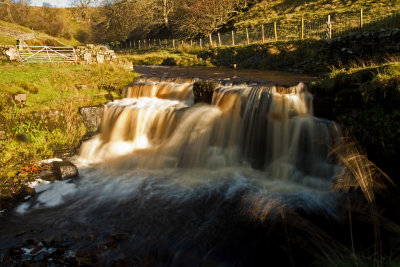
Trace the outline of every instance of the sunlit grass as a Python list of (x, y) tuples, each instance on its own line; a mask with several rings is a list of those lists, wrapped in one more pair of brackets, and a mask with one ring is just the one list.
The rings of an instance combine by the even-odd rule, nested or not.
[[(99, 65), (47, 64), (28, 64), (0, 62), (0, 123), (5, 124), (8, 139), (0, 142), (1, 155), (0, 160), (0, 198), (10, 197), (22, 190), (31, 177), (20, 171), (21, 167), (47, 157), (53, 157), (55, 149), (63, 149), (76, 147), (86, 130), (78, 114), (78, 108), (82, 106), (95, 105), (107, 102), (110, 94), (116, 97), (120, 96), (123, 87), (133, 81), (136, 75), (130, 71), (118, 65), (109, 64)], [(41, 116), (50, 110), (56, 110), (59, 114), (59, 122), (51, 125)], [(16, 94), (26, 94), (27, 101), (25, 106), (21, 106), (12, 98)]]
[(188, 49), (187, 50), (177, 49), (176, 50), (170, 49), (154, 49), (152, 50), (138, 50), (126, 51), (123, 53), (118, 54), (119, 58), (132, 62), (135, 65), (165, 65), (188, 66), (212, 66), (211, 63), (200, 58), (194, 53)]
[(336, 0), (332, 1), (316, 0), (294, 0), (292, 1), (280, 0), (274, 1), (261, 1), (249, 9), (249, 11), (241, 14), (234, 19), (236, 27), (249, 27), (269, 23), (275, 21), (299, 22), (302, 17), (308, 20), (315, 19), (325, 18), (329, 15), (341, 17), (343, 19), (355, 17), (356, 22), (360, 9), (364, 9), (364, 22), (369, 22), (378, 21), (389, 14), (400, 11), (398, 5), (398, 0), (380, 0), (376, 1), (370, 0)]
[[(27, 33), (35, 33), (35, 39), (31, 40), (26, 40), (27, 44), (32, 45), (44, 45), (61, 46), (59, 45), (66, 46), (77, 46), (82, 44), (74, 38), (69, 39), (58, 37), (54, 37), (42, 32), (32, 30), (26, 27), (20, 25), (7, 22), (0, 20), (0, 27), (3, 27), (12, 31)], [(0, 34), (0, 44), (5, 45), (16, 45), (18, 36), (4, 34)]]
[(13, 37), (9, 35), (3, 34), (0, 33), (0, 44), (5, 45), (15, 45), (16, 43), (16, 39)]

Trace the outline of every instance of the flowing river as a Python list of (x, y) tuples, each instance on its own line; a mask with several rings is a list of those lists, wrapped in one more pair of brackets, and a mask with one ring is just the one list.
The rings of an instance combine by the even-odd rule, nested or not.
[[(13, 213), (0, 220), (0, 260), (20, 266), (25, 262), (39, 262), (49, 266), (263, 266), (279, 261), (279, 266), (310, 264), (310, 258), (327, 250), (332, 243), (327, 233), (341, 224), (341, 194), (332, 191), (333, 180), (342, 169), (330, 151), (340, 140), (341, 133), (336, 124), (313, 116), (312, 97), (302, 83), (283, 88), (274, 86), (267, 82), (260, 84), (241, 83), (221, 78), (222, 82), (214, 92), (211, 105), (202, 103), (193, 104), (193, 79), (164, 77), (160, 80), (144, 78), (125, 89), (124, 98), (106, 104), (100, 133), (82, 145), (80, 152), (73, 160), (79, 169), (79, 178), (39, 186), (38, 195), (19, 205)], [(289, 78), (285, 83), (294, 84)]]

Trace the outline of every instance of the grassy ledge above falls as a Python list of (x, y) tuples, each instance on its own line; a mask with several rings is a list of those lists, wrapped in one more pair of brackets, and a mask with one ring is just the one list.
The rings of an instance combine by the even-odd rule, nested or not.
[[(0, 62), (0, 130), (3, 134), (0, 144), (1, 155), (0, 160), (0, 211), (2, 200), (13, 198), (26, 188), (26, 183), (33, 179), (23, 167), (32, 164), (42, 159), (52, 157), (57, 150), (77, 148), (82, 137), (87, 131), (78, 112), (79, 107), (101, 104), (109, 101), (115, 97), (119, 97), (123, 87), (131, 83), (137, 74), (118, 65), (107, 64), (95, 65), (49, 64), (25, 64), (5, 62)], [(20, 103), (14, 97), (19, 94), (26, 94), (26, 103)]]
[(346, 127), (355, 136), (365, 149), (370, 159), (384, 169), (398, 185), (399, 183), (399, 172), (397, 164), (400, 162), (400, 153), (398, 149), (400, 146), (400, 62), (369, 67), (351, 68), (347, 70), (339, 69), (332, 71), (330, 75), (316, 82), (310, 83), (309, 88), (317, 100), (322, 99), (325, 104), (330, 102), (330, 108), (332, 112), (330, 118), (339, 122)]
[(118, 52), (118, 57), (126, 61), (132, 62), (133, 65), (153, 65), (176, 66), (204, 66), (213, 67), (214, 65), (210, 62), (201, 58), (199, 58), (196, 54), (201, 50), (197, 49), (191, 49), (182, 48), (178, 49), (157, 49), (135, 50), (122, 50)]

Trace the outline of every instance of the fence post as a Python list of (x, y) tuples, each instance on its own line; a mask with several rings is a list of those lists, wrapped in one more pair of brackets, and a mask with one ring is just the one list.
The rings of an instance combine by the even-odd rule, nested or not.
[(222, 44), (220, 34), (218, 31), (218, 37), (219, 45), (221, 48)]
[(136, 40), (134, 40), (133, 43), (133, 48), (136, 49)]
[(129, 43), (129, 47), (131, 50), (132, 46), (132, 43), (130, 39)]
[(200, 45), (200, 49), (202, 50), (202, 41), (201, 37), (199, 41)]
[(360, 12), (360, 32), (362, 35), (363, 29), (363, 10), (361, 7)]
[(173, 39), (173, 49), (175, 49), (175, 39)]
[(139, 50), (141, 47), (141, 39), (140, 41), (139, 39), (138, 44)]
[(183, 39), (181, 43), (183, 44), (181, 44), (183, 48), (184, 44), (184, 40)]
[(301, 38), (303, 41), (304, 37), (304, 19), (302, 16), (301, 21)]
[(328, 15), (327, 22), (327, 39), (331, 39), (332, 37), (332, 30), (331, 19), (330, 15)]
[(210, 32), (209, 34), (210, 46), (213, 47), (212, 35)]
[(263, 27), (261, 27), (262, 31), (262, 43), (265, 43), (265, 38), (264, 29), (264, 25), (260, 25)]
[(274, 22), (274, 29), (275, 41), (279, 40), (278, 39), (277, 30), (277, 24), (278, 23)]
[(248, 29), (246, 26), (246, 32), (247, 40), (247, 44), (250, 44), (249, 33), (248, 34)]
[(191, 38), (190, 42), (190, 46), (192, 49), (193, 45), (193, 40)]
[(232, 46), (235, 46), (235, 39), (234, 32), (232, 29)]

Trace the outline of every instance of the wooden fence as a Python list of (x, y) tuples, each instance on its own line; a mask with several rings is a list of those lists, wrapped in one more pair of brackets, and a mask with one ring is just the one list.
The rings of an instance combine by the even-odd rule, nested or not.
[(207, 37), (195, 39), (153, 39), (129, 40), (115, 44), (108, 44), (115, 49), (141, 49), (164, 48), (170, 48), (175, 49), (181, 47), (188, 47), (200, 49), (207, 47), (227, 46), (244, 45), (254, 43), (262, 43), (280, 41), (314, 39), (329, 39), (343, 36), (347, 34), (356, 32), (361, 33), (369, 31), (378, 31), (382, 29), (395, 28), (400, 27), (400, 12), (396, 11), (377, 20), (375, 14), (366, 14), (362, 9), (352, 14), (337, 14), (329, 15), (325, 18), (309, 20), (302, 18), (295, 22), (279, 21), (269, 23), (250, 28), (237, 29), (231, 32), (217, 33), (209, 34)]

